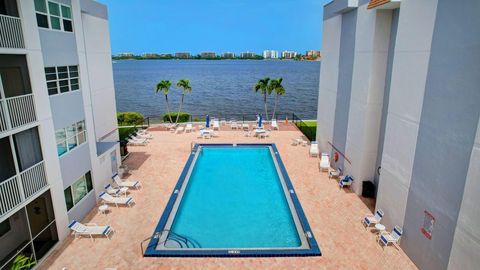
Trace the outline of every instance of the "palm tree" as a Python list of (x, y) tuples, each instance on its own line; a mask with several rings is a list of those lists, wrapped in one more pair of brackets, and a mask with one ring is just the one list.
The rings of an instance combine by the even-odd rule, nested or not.
[(271, 89), (270, 91), (275, 93), (275, 101), (274, 108), (272, 116), (272, 119), (275, 119), (275, 115), (279, 97), (280, 96), (284, 95), (286, 91), (283, 85), (282, 84), (283, 78), (277, 78), (279, 79), (274, 79), (270, 80), (269, 88)]
[(176, 85), (177, 87), (181, 87), (183, 89), (182, 91), (181, 102), (179, 108), (179, 109), (175, 123), (177, 124), (182, 107), (184, 100), (184, 98), (185, 94), (192, 91), (192, 87), (189, 84), (189, 80), (185, 79), (182, 79), (178, 81)]
[(265, 116), (267, 121), (268, 121), (267, 101), (267, 93), (269, 96), (272, 90), (269, 88), (269, 84), (270, 78), (266, 77), (265, 78), (258, 80), (259, 81), (255, 84), (254, 89), (255, 92), (260, 92), (264, 97)]
[(169, 107), (168, 96), (169, 91), (171, 84), (172, 83), (168, 80), (162, 80), (156, 84), (156, 88), (155, 89), (156, 93), (163, 92), (165, 96), (166, 106), (167, 110), (167, 114), (169, 117), (170, 123), (173, 123), (170, 113)]

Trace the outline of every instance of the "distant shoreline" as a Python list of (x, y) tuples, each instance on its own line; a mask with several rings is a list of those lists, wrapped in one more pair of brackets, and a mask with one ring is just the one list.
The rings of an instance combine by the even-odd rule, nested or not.
[(316, 59), (312, 60), (308, 59), (268, 59), (246, 58), (130, 58), (116, 57), (112, 57), (112, 60), (116, 61), (131, 60), (208, 60), (212, 61), (233, 60), (245, 60), (266, 61), (308, 61), (310, 62), (321, 61), (321, 58)]

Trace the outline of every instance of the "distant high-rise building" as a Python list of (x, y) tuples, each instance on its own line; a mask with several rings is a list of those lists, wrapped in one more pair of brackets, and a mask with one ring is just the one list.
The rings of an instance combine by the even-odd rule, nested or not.
[(282, 54), (282, 58), (287, 59), (292, 59), (296, 57), (297, 56), (297, 52), (291, 51), (283, 51)]
[(176, 52), (175, 55), (176, 58), (187, 59), (191, 57), (191, 54), (188, 52)]
[(223, 58), (235, 58), (235, 54), (232, 52), (224, 52), (222, 55)]
[(306, 55), (307, 57), (318, 58), (322, 55), (321, 54), (319, 50), (308, 50), (307, 52), (306, 50)]
[(153, 58), (161, 56), (157, 53), (150, 52), (148, 53), (144, 53), (143, 52), (142, 57), (147, 58)]
[(201, 55), (200, 53), (201, 58), (214, 58), (216, 57), (216, 53), (214, 52), (201, 52)]
[(256, 56), (256, 53), (255, 52), (251, 52), (247, 51), (248, 52), (242, 52), (240, 55), (241, 58), (251, 58)]
[(119, 53), (118, 56), (123, 57), (130, 57), (134, 56), (134, 54), (129, 52), (122, 52), (124, 53)]
[(266, 59), (277, 59), (278, 57), (278, 51), (272, 50), (264, 50), (263, 53), (263, 57)]

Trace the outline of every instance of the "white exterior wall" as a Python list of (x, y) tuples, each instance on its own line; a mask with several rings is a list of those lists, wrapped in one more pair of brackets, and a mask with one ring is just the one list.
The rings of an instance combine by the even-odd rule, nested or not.
[(480, 197), (477, 195), (480, 194), (480, 135), (480, 118), (479, 120), (475, 142), (472, 151), (469, 168), (467, 175), (462, 202), (456, 228), (449, 261), (448, 269), (477, 269), (479, 260), (478, 253), (480, 250)]
[(322, 49), (322, 56), (319, 87), (318, 109), (317, 122), (317, 140), (321, 152), (329, 152), (330, 148), (328, 142), (333, 140), (333, 134), (337, 92), (340, 50), (340, 45), (342, 16), (338, 15), (323, 21), (323, 33), (322, 38), (323, 42)]
[(345, 163), (345, 173), (353, 176), (355, 180), (352, 185), (353, 190), (358, 194), (362, 193), (362, 181), (372, 181), (375, 174), (375, 168), (382, 110), (389, 42), (391, 21), (391, 11), (377, 11), (367, 10), (367, 3), (357, 8), (357, 16), (355, 50), (353, 73), (346, 146), (345, 154), (350, 158), (351, 163)]
[(382, 168), (379, 182), (377, 202), (376, 208), (389, 209), (382, 222), (389, 227), (397, 225), (403, 226), (405, 212), (413, 166), (426, 81), (436, 12), (437, 0), (426, 0), (422, 1), (404, 0), (401, 4), (392, 72), (391, 84), (383, 153), (382, 160)]

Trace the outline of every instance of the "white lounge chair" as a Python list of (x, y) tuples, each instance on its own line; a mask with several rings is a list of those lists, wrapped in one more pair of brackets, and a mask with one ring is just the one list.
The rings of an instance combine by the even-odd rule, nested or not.
[(234, 120), (231, 124), (231, 128), (233, 131), (233, 129), (237, 130), (239, 127), (237, 122), (235, 121)]
[(141, 139), (129, 138), (128, 140), (128, 144), (134, 146), (146, 146), (148, 143), (146, 139)]
[(143, 132), (141, 131), (143, 130), (140, 130), (136, 132), (136, 136), (135, 137), (139, 139), (153, 139), (153, 135), (149, 133)]
[(312, 141), (310, 146), (310, 150), (309, 152), (311, 157), (318, 157), (319, 153), (318, 143), (316, 141)]
[(279, 130), (279, 129), (276, 119), (272, 119), (271, 125), (273, 130)]
[(378, 242), (382, 244), (382, 248), (384, 249), (390, 243), (395, 244), (399, 244), (403, 231), (399, 226), (395, 226), (391, 233), (384, 233), (380, 235), (379, 234)]
[(146, 135), (151, 135), (148, 131), (147, 129), (140, 129), (136, 132), (139, 134)]
[(266, 130), (268, 131), (266, 131), (258, 134), (258, 136), (261, 140), (262, 138), (265, 139), (265, 138), (270, 136), (270, 131)]
[(213, 120), (213, 130), (219, 130), (220, 126), (219, 121), (217, 120)]
[(185, 128), (182, 126), (180, 126), (176, 128), (175, 133), (176, 134), (177, 134), (181, 133), (185, 131)]
[(243, 125), (242, 123), (242, 128), (244, 131), (248, 131), (250, 129), (250, 125), (246, 123), (244, 123)]
[(353, 182), (354, 179), (350, 176), (349, 175), (345, 175), (339, 182), (339, 187), (341, 188), (348, 187), (346, 186), (350, 187)]
[(93, 223), (86, 223), (85, 225), (81, 223), (74, 220), (67, 226), (73, 231), (72, 233), (74, 234), (75, 238), (81, 236), (85, 235), (90, 237), (93, 241), (93, 236), (97, 236), (101, 235), (105, 236), (109, 239), (110, 239), (110, 235), (113, 231), (113, 229), (109, 226), (98, 226), (97, 224)]
[(384, 215), (384, 213), (381, 209), (377, 209), (379, 210), (376, 210), (375, 215), (368, 214), (364, 216), (364, 217), (362, 220), (363, 225), (365, 226), (365, 230), (369, 227), (371, 226), (379, 223)]
[(133, 188), (139, 189), (140, 185), (140, 182), (138, 181), (124, 181), (117, 175), (116, 174), (113, 178), (113, 181), (120, 187), (129, 187), (127, 188), (135, 187)]
[(189, 123), (186, 125), (185, 132), (187, 132), (188, 133), (192, 131), (193, 129), (193, 127), (191, 123)]
[(115, 188), (110, 184), (109, 184), (105, 186), (105, 191), (109, 194), (113, 196), (118, 196), (122, 195), (126, 196), (126, 195), (128, 191), (128, 187), (125, 187)]
[(118, 207), (120, 205), (130, 206), (135, 203), (132, 197), (114, 197), (110, 195), (105, 192), (102, 192), (99, 196), (104, 202), (110, 204), (114, 204)]
[(329, 155), (326, 153), (322, 153), (321, 159), (319, 163), (319, 167), (321, 171), (328, 171), (329, 167), (330, 169), (330, 164)]

